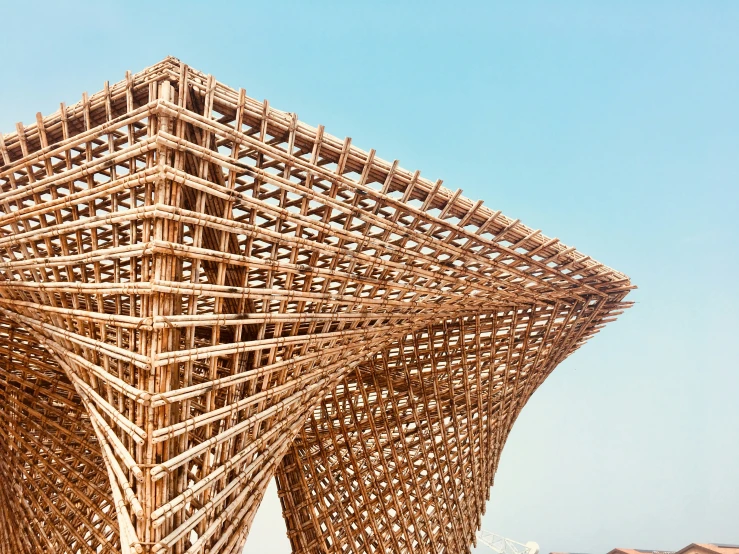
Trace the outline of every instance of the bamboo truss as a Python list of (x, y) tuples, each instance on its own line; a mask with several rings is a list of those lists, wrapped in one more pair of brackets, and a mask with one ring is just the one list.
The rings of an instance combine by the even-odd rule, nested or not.
[(366, 151), (226, 86), (170, 57), (83, 100), (0, 137), (0, 548), (3, 553), (239, 553), (268, 482), (275, 476), (294, 553), (470, 552), (504, 443), (521, 408), (554, 367), (628, 306), (629, 278), (520, 223)]

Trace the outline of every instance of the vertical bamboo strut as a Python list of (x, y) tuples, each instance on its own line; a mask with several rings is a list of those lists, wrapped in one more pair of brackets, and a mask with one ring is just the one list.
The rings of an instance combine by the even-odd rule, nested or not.
[(633, 287), (627, 277), (526, 226), (421, 176), (303, 122), (170, 58), (52, 113), (0, 139), (0, 553), (240, 553), (268, 482), (276, 477), (289, 537), (294, 553), (469, 552), (489, 495), (503, 444), (526, 401), (556, 366), (631, 304), (623, 299)]

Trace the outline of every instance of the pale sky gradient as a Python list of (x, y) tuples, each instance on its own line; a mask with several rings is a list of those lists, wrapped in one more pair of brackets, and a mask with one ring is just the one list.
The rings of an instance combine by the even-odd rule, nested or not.
[[(739, 542), (739, 365), (736, 354), (739, 330), (739, 215), (739, 2), (469, 2), (435, 2), (291, 3), (103, 2), (0, 2), (3, 56), (0, 68), (0, 131), (12, 132), (16, 121), (33, 122), (36, 111), (48, 113), (124, 76), (125, 69), (138, 71), (170, 54), (277, 108), (296, 112), (307, 124), (325, 124), (328, 133), (353, 137), (353, 143), (437, 180), (565, 242), (631, 276), (640, 289), (630, 296), (638, 304), (559, 367), (536, 393), (517, 421), (503, 454), (483, 527), (522, 542), (537, 540), (543, 551), (606, 552), (614, 547), (676, 549), (694, 541)], [(270, 491), (247, 544), (247, 552), (287, 554), (289, 550), (275, 492)]]

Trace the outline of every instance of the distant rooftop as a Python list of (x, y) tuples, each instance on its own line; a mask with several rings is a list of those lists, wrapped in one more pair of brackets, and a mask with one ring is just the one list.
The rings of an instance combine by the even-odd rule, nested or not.
[[(687, 546), (677, 551), (654, 549), (640, 549), (618, 548), (612, 550), (607, 554), (739, 554), (739, 544), (700, 543), (692, 543)], [(563, 552), (552, 552), (549, 554), (581, 554), (583, 553)]]
[(640, 549), (618, 548), (612, 550), (607, 554), (739, 554), (739, 545), (706, 543), (692, 543), (677, 551), (653, 549)]

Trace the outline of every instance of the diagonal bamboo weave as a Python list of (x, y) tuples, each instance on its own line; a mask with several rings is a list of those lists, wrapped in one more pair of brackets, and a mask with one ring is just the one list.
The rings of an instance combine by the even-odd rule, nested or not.
[(171, 57), (59, 111), (0, 138), (0, 548), (3, 553), (239, 553), (268, 482), (276, 476), (289, 536), (295, 553), (470, 552), (504, 443), (521, 408), (554, 367), (628, 306), (629, 278), (540, 233), (428, 180), (329, 135), (180, 63)]

